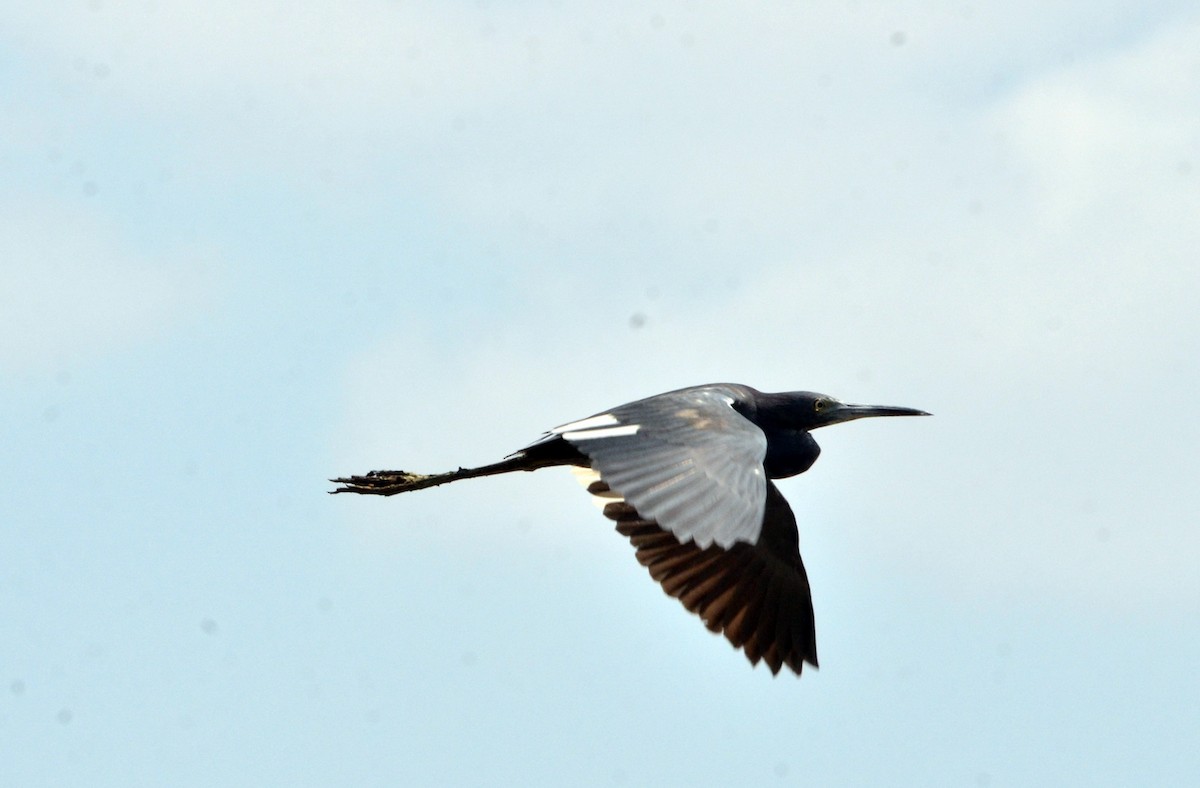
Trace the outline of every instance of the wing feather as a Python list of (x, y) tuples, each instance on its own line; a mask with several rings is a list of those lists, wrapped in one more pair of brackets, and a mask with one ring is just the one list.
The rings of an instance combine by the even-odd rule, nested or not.
[(614, 492), (602, 481), (595, 481), (595, 471), (580, 470), (591, 493), (605, 497), (604, 513), (636, 549), (636, 557), (668, 595), (677, 598), (686, 609), (699, 615), (706, 628), (723, 634), (734, 647), (742, 649), (751, 663), (765, 662), (773, 674), (785, 667), (800, 675), (804, 664), (817, 665), (812, 604), (808, 582), (799, 553), (795, 519), (789, 506), (773, 484), (767, 483), (760, 537), (754, 544), (739, 542), (727, 548), (714, 543), (703, 548), (694, 541), (684, 541), (652, 520), (643, 517), (632, 503), (611, 497)]
[(722, 384), (686, 389), (634, 402), (575, 423), (603, 427), (581, 430), (554, 429), (548, 436), (560, 436), (590, 459), (592, 467), (612, 489), (629, 501), (638, 511), (683, 542), (692, 541), (702, 549), (714, 544), (727, 548), (738, 542), (753, 543), (759, 538), (766, 496), (766, 477), (763, 467), (767, 436), (733, 406), (744, 393), (736, 386)]

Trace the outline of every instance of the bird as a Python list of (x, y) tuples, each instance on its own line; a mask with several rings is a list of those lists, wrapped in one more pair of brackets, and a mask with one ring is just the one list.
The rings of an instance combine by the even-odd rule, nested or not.
[(808, 471), (821, 451), (811, 432), (815, 429), (862, 418), (931, 415), (914, 408), (849, 404), (827, 395), (806, 391), (767, 393), (742, 384), (716, 383), (679, 389), (624, 404), (551, 429), (525, 447), (496, 463), (434, 474), (382, 470), (329, 480), (340, 486), (330, 492), (390, 496), (471, 478), (569, 465), (619, 533), (630, 540), (639, 561), (663, 590), (700, 618), (710, 632), (721, 633), (756, 666), (763, 661), (776, 676), (784, 665), (799, 677), (805, 663), (818, 668), (813, 605), (809, 583), (800, 554), (796, 517), (774, 482)]

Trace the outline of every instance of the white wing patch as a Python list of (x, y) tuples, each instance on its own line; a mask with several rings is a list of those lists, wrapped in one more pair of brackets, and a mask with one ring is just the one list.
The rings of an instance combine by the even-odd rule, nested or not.
[(635, 424), (610, 427), (602, 427), (594, 429), (576, 430), (560, 433), (565, 440), (585, 440), (614, 437), (632, 435), (638, 432), (640, 425)]
[(593, 428), (604, 427), (619, 424), (618, 420), (611, 414), (606, 413), (594, 416), (559, 426), (550, 431), (553, 434), (563, 435), (565, 433), (593, 429)]

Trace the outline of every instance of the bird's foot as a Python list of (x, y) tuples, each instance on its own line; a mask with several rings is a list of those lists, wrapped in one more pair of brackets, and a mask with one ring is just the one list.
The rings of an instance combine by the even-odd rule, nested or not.
[(438, 473), (430, 475), (391, 470), (371, 471), (365, 475), (334, 478), (329, 481), (342, 485), (331, 492), (331, 494), (352, 492), (360, 494), (391, 495), (430, 486), (429, 481), (438, 477)]

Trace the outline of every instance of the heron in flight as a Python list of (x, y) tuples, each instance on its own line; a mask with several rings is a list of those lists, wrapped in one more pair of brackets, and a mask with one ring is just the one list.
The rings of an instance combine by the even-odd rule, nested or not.
[(379, 471), (331, 480), (342, 485), (332, 492), (393, 495), (465, 479), (554, 466), (570, 465), (605, 514), (634, 546), (638, 560), (665, 591), (698, 616), (711, 631), (721, 633), (755, 665), (763, 660), (775, 675), (785, 665), (799, 676), (805, 662), (818, 666), (811, 591), (800, 555), (795, 515), (773, 481), (808, 471), (821, 451), (810, 432), (821, 427), (867, 417), (930, 415), (923, 411), (904, 407), (854, 405), (814, 392), (765, 393), (740, 384), (713, 384), (682, 389), (639, 400), (554, 428), (523, 449), (494, 464), (431, 475), (397, 471)]

